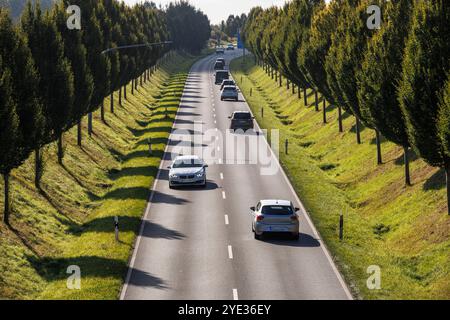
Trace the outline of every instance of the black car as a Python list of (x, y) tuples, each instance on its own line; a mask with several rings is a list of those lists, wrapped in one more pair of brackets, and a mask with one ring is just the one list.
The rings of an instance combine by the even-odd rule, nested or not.
[(229, 72), (226, 70), (218, 70), (215, 74), (215, 85), (222, 84), (222, 81), (226, 79), (229, 79)]
[(224, 63), (220, 61), (216, 61), (214, 66), (214, 70), (223, 70), (224, 68)]
[(230, 117), (229, 115), (229, 119), (231, 119), (230, 128), (232, 130), (241, 129), (246, 130), (250, 129), (254, 129), (254, 122), (253, 120), (254, 118), (249, 111), (235, 111)]

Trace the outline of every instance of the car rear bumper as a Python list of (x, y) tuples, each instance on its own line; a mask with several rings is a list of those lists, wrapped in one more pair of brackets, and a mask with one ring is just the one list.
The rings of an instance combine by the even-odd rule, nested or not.
[(271, 224), (255, 223), (254, 226), (254, 230), (256, 234), (260, 235), (264, 233), (288, 233), (295, 234), (299, 233), (299, 224)]

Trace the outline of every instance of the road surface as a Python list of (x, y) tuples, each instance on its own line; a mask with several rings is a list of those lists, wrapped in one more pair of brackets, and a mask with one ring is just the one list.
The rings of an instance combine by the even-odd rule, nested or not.
[[(263, 134), (241, 134), (233, 152), (229, 142), (223, 137), (229, 125), (228, 117), (233, 110), (250, 110), (241, 94), (239, 102), (220, 101), (219, 87), (214, 85), (213, 68), (216, 56), (212, 55), (197, 62), (191, 69), (170, 140), (155, 183), (131, 260), (126, 280), (121, 293), (121, 299), (244, 299), (351, 299), (350, 294), (306, 214), (300, 213), (300, 240), (296, 241), (281, 237), (270, 237), (262, 241), (255, 240), (251, 231), (251, 217), (249, 207), (254, 206), (261, 199), (287, 199), (302, 207), (300, 202), (274, 156), (268, 148)], [(208, 183), (206, 188), (169, 189), (167, 167), (171, 162), (171, 152), (179, 150), (181, 140), (192, 140), (193, 153), (201, 153), (210, 166), (207, 170)], [(225, 56), (228, 62), (243, 52), (237, 49), (234, 53), (226, 52)], [(261, 148), (257, 150), (249, 146), (256, 143), (247, 139), (255, 139)], [(269, 168), (267, 158), (271, 161), (272, 169), (262, 174), (263, 168)], [(262, 149), (269, 150), (264, 157), (257, 154)], [(265, 161), (253, 161), (259, 157)], [(210, 153), (210, 158), (204, 155)]]

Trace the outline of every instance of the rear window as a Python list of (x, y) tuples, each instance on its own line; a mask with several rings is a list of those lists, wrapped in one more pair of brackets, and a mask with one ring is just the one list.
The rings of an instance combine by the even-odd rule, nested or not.
[(289, 215), (293, 214), (293, 210), (291, 206), (283, 206), (271, 205), (269, 206), (263, 206), (261, 212), (263, 213), (261, 214), (272, 215)]
[(251, 117), (250, 113), (235, 113), (234, 115), (234, 119), (251, 119)]

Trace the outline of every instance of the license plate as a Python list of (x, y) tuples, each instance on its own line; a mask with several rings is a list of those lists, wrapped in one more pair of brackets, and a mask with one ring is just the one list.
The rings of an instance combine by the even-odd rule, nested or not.
[(283, 232), (287, 231), (287, 228), (283, 227), (272, 226), (268, 226), (267, 228), (266, 226), (267, 231), (278, 232)]

